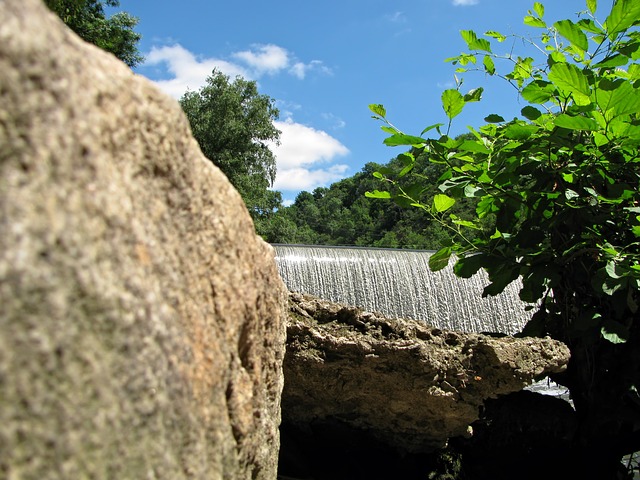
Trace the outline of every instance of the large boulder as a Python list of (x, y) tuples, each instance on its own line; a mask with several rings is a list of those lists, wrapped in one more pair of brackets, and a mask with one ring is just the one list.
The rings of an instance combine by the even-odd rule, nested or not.
[(14, 479), (275, 479), (277, 467), (286, 290), (276, 270), (272, 248), (258, 239), (242, 200), (221, 172), (202, 156), (178, 104), (112, 56), (80, 40), (37, 0), (2, 0), (0, 8), (0, 282), (0, 477)]
[[(320, 431), (328, 443), (339, 441), (339, 437), (361, 433), (360, 442), (365, 437), (404, 454), (431, 452), (444, 447), (450, 438), (473, 435), (471, 424), (480, 418), (481, 410), (486, 400), (522, 390), (537, 379), (565, 370), (570, 356), (568, 346), (549, 338), (494, 337), (481, 334), (441, 330), (413, 320), (388, 318), (353, 307), (328, 302), (309, 295), (291, 293), (286, 355), (284, 364), (285, 384), (282, 400), (283, 425), (311, 435)], [(332, 439), (329, 432), (339, 432)]]

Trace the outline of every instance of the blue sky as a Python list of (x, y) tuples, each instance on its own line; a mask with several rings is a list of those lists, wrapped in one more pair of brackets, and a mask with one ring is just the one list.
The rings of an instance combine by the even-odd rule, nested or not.
[[(526, 0), (323, 0), (226, 1), (196, 0), (121, 0), (120, 8), (140, 18), (136, 30), (143, 35), (139, 48), (147, 59), (136, 71), (154, 81), (167, 93), (178, 99), (187, 89), (198, 90), (214, 68), (232, 77), (239, 75), (258, 82), (259, 91), (275, 99), (281, 114), (276, 126), (282, 131), (281, 145), (276, 148), (278, 172), (274, 187), (290, 203), (301, 190), (310, 191), (356, 173), (368, 162), (384, 163), (403, 151), (383, 146), (384, 134), (370, 115), (368, 104), (382, 103), (394, 124), (408, 133), (419, 134), (425, 126), (446, 120), (439, 103), (441, 92), (454, 86), (454, 67), (443, 60), (466, 50), (459, 31), (468, 28), (480, 34), (494, 29), (504, 34), (532, 33), (532, 28), (523, 26), (522, 19), (534, 2)], [(467, 125), (479, 125), (487, 114), (497, 113), (508, 119), (517, 115), (522, 107), (513, 89), (499, 79), (485, 79), (482, 73), (466, 73), (462, 93), (479, 86), (485, 86), (483, 101), (470, 104), (454, 122), (452, 133), (464, 133)], [(548, 24), (564, 18), (576, 19), (576, 13), (586, 9), (584, 0), (547, 0), (545, 18)], [(522, 44), (511, 41), (502, 44), (505, 49), (514, 47), (516, 53), (522, 51)]]

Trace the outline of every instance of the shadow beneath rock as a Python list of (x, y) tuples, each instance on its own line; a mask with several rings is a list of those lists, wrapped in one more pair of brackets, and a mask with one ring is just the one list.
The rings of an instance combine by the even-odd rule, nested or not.
[(487, 401), (482, 419), (473, 424), (473, 436), (467, 439), (457, 438), (451, 440), (450, 447), (461, 455), (465, 479), (492, 479), (496, 480), (517, 478), (521, 480), (536, 479), (564, 479), (575, 478), (576, 464), (569, 460), (572, 456), (572, 441), (576, 426), (575, 412), (566, 400), (529, 391), (522, 391)]
[(528, 391), (521, 391), (486, 402), (482, 419), (473, 424), (474, 435), (470, 438), (452, 438), (447, 449), (429, 453), (410, 453), (398, 451), (365, 431), (358, 430), (336, 418), (299, 427), (283, 422), (281, 429), (281, 445), (279, 465), (279, 478), (302, 480), (386, 480), (390, 479), (417, 480), (496, 480), (517, 478), (521, 480), (546, 478), (545, 480), (574, 478), (576, 464), (567, 460), (571, 458), (571, 443), (575, 427), (575, 413), (570, 404), (559, 398)]
[(281, 444), (279, 466), (279, 479), (329, 480), (386, 480), (396, 478), (406, 480), (427, 479), (429, 472), (436, 468), (440, 459), (438, 454), (420, 454), (399, 452), (373, 437), (365, 431), (356, 429), (336, 419), (307, 425), (303, 428), (284, 423), (281, 427)]

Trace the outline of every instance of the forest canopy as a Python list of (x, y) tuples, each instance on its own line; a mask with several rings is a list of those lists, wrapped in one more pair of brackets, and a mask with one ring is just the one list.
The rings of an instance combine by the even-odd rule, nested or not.
[(107, 18), (104, 6), (114, 8), (119, 7), (119, 0), (44, 0), (46, 5), (61, 18), (63, 22), (84, 40), (97, 46), (111, 53), (132, 68), (141, 63), (144, 59), (138, 48), (138, 43), (142, 36), (135, 32), (134, 28), (138, 23), (138, 19), (125, 12), (118, 12)]

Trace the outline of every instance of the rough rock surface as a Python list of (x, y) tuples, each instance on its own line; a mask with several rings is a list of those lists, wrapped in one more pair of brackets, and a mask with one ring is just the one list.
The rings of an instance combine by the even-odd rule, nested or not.
[(290, 297), (290, 315), (287, 331), (287, 351), (284, 364), (285, 384), (282, 400), (283, 423), (299, 428), (309, 425), (340, 423), (344, 427), (366, 432), (376, 439), (402, 452), (426, 452), (445, 446), (449, 438), (472, 434), (468, 426), (479, 418), (480, 409), (485, 400), (520, 390), (547, 374), (563, 371), (569, 359), (569, 350), (564, 344), (550, 339), (501, 337), (496, 338), (480, 334), (443, 331), (412, 320), (391, 319), (355, 308), (327, 302), (311, 296), (292, 293)]
[(0, 478), (18, 479), (272, 479), (276, 477), (287, 293), (277, 273), (272, 248), (257, 238), (242, 200), (221, 172), (202, 156), (178, 104), (112, 56), (80, 40), (37, 0), (2, 0), (0, 8), (0, 278)]

